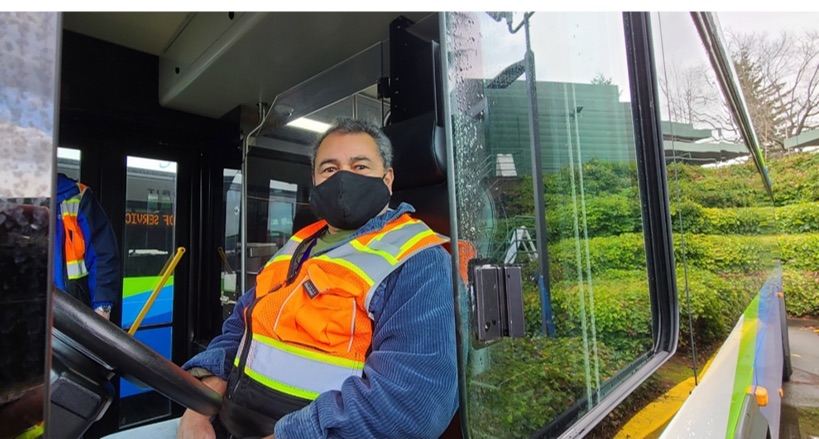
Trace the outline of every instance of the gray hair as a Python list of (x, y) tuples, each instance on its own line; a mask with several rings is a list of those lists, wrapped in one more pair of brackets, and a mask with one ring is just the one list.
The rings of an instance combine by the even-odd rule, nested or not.
[(353, 119), (348, 117), (338, 117), (333, 120), (330, 128), (315, 139), (309, 148), (311, 167), (315, 172), (315, 165), (318, 148), (325, 138), (334, 133), (345, 134), (355, 134), (362, 133), (370, 135), (374, 140), (377, 146), (385, 168), (386, 169), (392, 166), (393, 151), (391, 141), (377, 125), (364, 120)]

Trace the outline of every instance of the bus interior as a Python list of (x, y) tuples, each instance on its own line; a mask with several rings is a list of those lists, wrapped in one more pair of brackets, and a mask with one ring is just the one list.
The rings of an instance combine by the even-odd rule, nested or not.
[[(31, 72), (16, 86), (9, 74), (0, 83), (22, 108), (0, 115), (27, 152), (6, 154), (22, 169), (1, 185), (3, 273), (13, 273), (3, 291), (3, 378), (0, 382), (0, 419), (10, 419), (27, 395), (36, 395), (46, 437), (126, 437), (129, 430), (179, 417), (186, 407), (215, 416), (222, 399), (178, 367), (218, 335), (238, 296), (255, 284), (255, 275), (297, 230), (316, 219), (308, 207), (312, 172), (306, 146), (339, 115), (367, 120), (383, 127), (394, 146), (395, 183), (391, 206), (407, 201), (433, 230), (450, 237), (459, 363), (460, 409), (442, 438), (608, 437), (594, 428), (666, 363), (678, 365), (699, 384), (662, 435), (681, 438), (693, 432), (734, 437), (778, 437), (780, 386), (787, 377), (787, 343), (769, 177), (714, 14), (673, 12), (414, 12), (79, 12), (1, 15), (12, 36), (33, 41), (29, 47), (6, 45), (7, 69)], [(89, 185), (111, 221), (122, 253), (122, 302), (112, 310), (111, 324), (61, 294), (51, 294), (49, 215), (58, 171)], [(771, 219), (739, 238), (705, 230), (701, 198), (735, 209), (758, 209)], [(714, 194), (700, 177), (737, 158), (745, 160), (750, 182), (730, 194)], [(733, 121), (727, 135), (692, 121), (695, 112)], [(692, 78), (704, 78), (708, 100), (686, 99)], [(732, 264), (732, 245), (753, 248), (752, 262)], [(730, 326), (709, 326), (708, 309), (730, 318)], [(180, 247), (184, 253), (170, 276), (161, 275)], [(5, 433), (20, 438), (8, 422)], [(767, 388), (765, 404), (755, 395)], [(16, 56), (28, 49), (39, 56)]]

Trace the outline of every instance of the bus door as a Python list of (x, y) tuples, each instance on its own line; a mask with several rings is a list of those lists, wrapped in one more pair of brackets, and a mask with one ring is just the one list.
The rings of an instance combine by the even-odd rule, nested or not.
[[(187, 355), (179, 340), (185, 313), (174, 310), (184, 309), (186, 287), (194, 263), (188, 230), (191, 226), (190, 186), (182, 183), (190, 180), (190, 172), (199, 162), (169, 148), (155, 148), (128, 140), (114, 146), (112, 141), (90, 142), (72, 141), (58, 151), (58, 170), (88, 183), (99, 200), (118, 237), (122, 269), (121, 303), (112, 310), (111, 320), (128, 332), (135, 325), (134, 337), (168, 359)], [(124, 378), (114, 378), (115, 400), (101, 421), (93, 426), (89, 434), (101, 434), (172, 415), (172, 401), (149, 388)], [(185, 249), (178, 263), (161, 282), (163, 272), (180, 247)]]
[[(186, 213), (178, 210), (179, 178), (179, 161), (145, 155), (128, 154), (125, 158), (126, 162), (125, 199), (122, 248), (123, 276), (121, 328), (130, 330), (133, 325), (137, 326), (134, 336), (157, 352), (170, 359), (173, 353), (174, 295), (178, 281), (185, 278), (191, 254), (184, 254), (175, 267), (170, 264), (180, 247), (186, 247), (185, 251), (190, 253), (190, 248), (179, 233), (178, 224), (187, 222)], [(171, 408), (171, 402), (157, 393), (125, 379), (120, 379), (120, 428), (139, 422), (169, 415)], [(163, 270), (169, 271), (165, 277)]]

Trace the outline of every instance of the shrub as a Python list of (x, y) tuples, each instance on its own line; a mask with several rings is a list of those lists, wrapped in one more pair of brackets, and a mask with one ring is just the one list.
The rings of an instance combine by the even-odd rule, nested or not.
[(788, 156), (774, 160), (768, 161), (769, 172), (773, 185), (776, 205), (780, 206), (805, 202), (812, 202), (819, 201), (819, 154), (793, 154)]
[(786, 269), (783, 273), (783, 289), (785, 292), (785, 298), (787, 314), (794, 317), (813, 316), (819, 315), (819, 271), (803, 271)]
[(815, 271), (819, 270), (819, 234), (801, 234), (799, 235), (780, 235), (778, 239), (781, 253), (782, 263), (784, 268), (794, 270), (798, 270)]
[(567, 281), (552, 285), (552, 305), (557, 333), (561, 336), (582, 337), (584, 320), (587, 334), (603, 342), (624, 358), (633, 360), (641, 353), (649, 349), (652, 343), (651, 324), (651, 307), (646, 276), (644, 272), (611, 271), (593, 277), (590, 290), (588, 281), (583, 283), (581, 295), (581, 286), (577, 282)]
[[(506, 339), (472, 355), (489, 357), (485, 362), (490, 366), (469, 379), (469, 415), (472, 420), (470, 428), (472, 437), (521, 438), (530, 436), (586, 395), (587, 384), (596, 387), (597, 377), (602, 382), (624, 367), (625, 363), (613, 358), (608, 347), (600, 343), (595, 357), (579, 338), (526, 337), (518, 339)], [(592, 367), (599, 372), (599, 376), (591, 375), (591, 383), (586, 382), (586, 352), (593, 356), (590, 360)]]
[(819, 232), (819, 202), (808, 202), (797, 204), (784, 206), (776, 209), (777, 225), (780, 232), (793, 234), (815, 232)]

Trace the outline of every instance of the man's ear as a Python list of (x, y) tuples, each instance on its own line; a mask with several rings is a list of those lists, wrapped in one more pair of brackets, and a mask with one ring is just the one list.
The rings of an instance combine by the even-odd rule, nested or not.
[(388, 188), (390, 193), (391, 196), (393, 192), (392, 189), (392, 184), (394, 180), (394, 172), (392, 167), (391, 167), (389, 168), (388, 168), (383, 179), (383, 180), (385, 184)]

